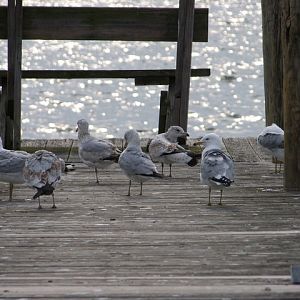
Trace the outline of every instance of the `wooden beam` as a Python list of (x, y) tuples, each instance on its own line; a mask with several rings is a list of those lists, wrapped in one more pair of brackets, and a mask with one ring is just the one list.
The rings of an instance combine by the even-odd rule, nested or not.
[(264, 71), (265, 102), (266, 126), (270, 125), (273, 123), (277, 124), (279, 127), (284, 128), (283, 111), (283, 83), (282, 60), (282, 56), (281, 33), (280, 29), (281, 25), (281, 20), (280, 1), (266, 0), (261, 0), (262, 10), (263, 40)]
[[(153, 85), (168, 85), (170, 82), (170, 78), (168, 77), (150, 76), (146, 76), (148, 77), (137, 77), (135, 80), (135, 84), (136, 86)], [(201, 77), (210, 76), (210, 69), (209, 69), (203, 68), (205, 69), (192, 69), (191, 72), (191, 77)], [(171, 77), (175, 77), (175, 69), (174, 71)]]
[[(39, 7), (25, 6), (23, 9), (24, 20), (23, 21), (23, 39), (66, 40), (112, 40), (135, 41), (177, 41), (178, 25), (178, 9), (174, 8), (151, 8), (133, 7), (129, 8), (83, 7)], [(204, 8), (200, 8), (195, 11), (195, 25), (194, 42), (206, 42), (208, 38), (208, 9)], [(0, 9), (0, 39), (7, 39), (6, 27), (7, 17), (7, 8), (3, 6)]]
[(170, 125), (177, 125), (181, 126), (185, 130), (187, 130), (188, 111), (189, 93), (190, 86), (191, 64), (191, 59), (193, 36), (194, 12), (194, 8), (195, 0), (180, 0), (179, 9), (179, 28), (177, 48), (177, 57), (175, 83), (175, 92), (174, 97), (170, 99), (171, 101), (170, 103), (173, 108), (172, 113), (170, 120)]
[(167, 110), (169, 105), (168, 104), (168, 91), (161, 91), (160, 100), (159, 120), (158, 131), (158, 133), (162, 133), (166, 131), (167, 130), (166, 125)]
[(15, 59), (16, 55), (15, 53), (16, 49), (15, 28), (15, 0), (8, 0), (8, 10), (7, 21), (8, 43), (8, 61), (7, 84), (7, 111), (6, 109), (7, 117), (7, 124), (10, 126), (6, 126), (6, 132), (5, 147), (8, 149), (14, 149), (14, 133), (13, 129), (14, 117), (14, 101), (15, 79), (15, 67), (16, 63)]
[(173, 117), (175, 114), (175, 105), (174, 107), (175, 102), (172, 100), (174, 100), (175, 90), (175, 77), (176, 76), (172, 77), (171, 76), (168, 91), (168, 95), (167, 104), (168, 102), (166, 117), (166, 126), (165, 124), (166, 131), (172, 124), (173, 126), (172, 120), (173, 122)]
[(7, 83), (7, 78), (5, 77), (1, 78), (0, 76), (1, 91), (0, 92), (0, 136), (2, 139), (4, 146), (5, 144), (5, 140), (6, 122), (6, 116), (7, 98), (7, 87), (6, 89)]
[[(137, 82), (144, 85), (148, 80), (148, 84), (169, 84), (169, 77), (175, 77), (175, 69), (154, 69), (150, 70), (22, 70), (22, 78), (27, 79), (35, 78), (42, 79), (50, 79), (54, 78), (61, 79), (68, 79), (91, 78), (128, 78), (137, 79)], [(210, 69), (205, 68), (201, 69), (191, 69), (191, 77), (201, 77), (210, 75)], [(7, 77), (7, 71), (3, 70), (0, 70), (0, 77)]]
[(299, 74), (300, 66), (300, 0), (282, 0), (282, 21), (281, 25), (282, 31), (283, 61), (283, 88), (284, 110), (285, 144), (285, 170), (284, 183), (285, 189), (290, 191), (295, 190), (300, 191), (300, 72)]
[(13, 123), (14, 129), (14, 149), (21, 149), (21, 85), (22, 75), (21, 71), (22, 53), (22, 21), (23, 17), (22, 10), (22, 0), (16, 0), (15, 9), (15, 55), (14, 78), (14, 125)]

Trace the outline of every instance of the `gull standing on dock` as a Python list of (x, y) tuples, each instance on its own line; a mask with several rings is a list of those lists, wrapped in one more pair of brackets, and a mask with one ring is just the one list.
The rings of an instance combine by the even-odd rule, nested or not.
[(112, 164), (117, 163), (121, 152), (115, 145), (110, 142), (101, 139), (97, 139), (89, 134), (89, 123), (84, 119), (82, 119), (77, 122), (78, 128), (77, 128), (79, 144), (78, 150), (79, 156), (83, 163), (90, 167), (95, 168), (96, 182), (99, 183), (98, 174), (98, 168), (102, 169), (106, 168)]
[(4, 149), (1, 137), (0, 138), (0, 181), (9, 183), (9, 201), (12, 201), (13, 187), (14, 184), (24, 184), (23, 168), (24, 170), (26, 160), (30, 157), (30, 154), (24, 151), (17, 151)]
[(202, 154), (196, 154), (183, 148), (183, 147), (178, 144), (178, 139), (185, 139), (190, 135), (179, 126), (171, 126), (167, 132), (159, 134), (150, 142), (149, 147), (149, 153), (152, 160), (157, 162), (161, 162), (162, 166), (162, 172), (163, 174), (164, 163), (169, 164), (169, 176), (172, 177), (172, 164), (177, 163), (181, 163), (186, 164), (190, 166), (195, 166)]
[[(275, 174), (280, 172), (281, 170), (281, 164), (284, 160), (284, 132), (280, 127), (273, 123), (273, 124), (264, 128), (262, 132), (258, 135), (257, 140), (258, 144), (259, 144), (266, 149), (272, 153), (275, 158)], [(277, 164), (279, 160), (280, 168), (278, 172), (277, 171)]]
[(40, 203), (40, 196), (45, 195), (52, 195), (53, 204), (52, 208), (56, 208), (54, 196), (54, 192), (56, 185), (60, 182), (61, 178), (61, 174), (65, 167), (63, 160), (57, 157), (54, 153), (44, 150), (38, 150), (27, 159), (25, 164), (24, 171), (24, 176), (25, 182), (28, 186), (36, 189), (37, 193), (33, 196), (33, 200), (37, 198), (39, 203), (38, 208), (41, 209), (42, 207)]
[(234, 181), (234, 166), (232, 158), (223, 151), (225, 148), (221, 138), (217, 135), (213, 133), (209, 133), (204, 136), (199, 142), (204, 145), (204, 149), (202, 153), (202, 158), (200, 166), (200, 179), (202, 183), (208, 185), (209, 189), (209, 198), (208, 205), (211, 206), (211, 190), (214, 189), (220, 190), (220, 198), (219, 205), (222, 205), (222, 197), (223, 189), (230, 186)]
[(127, 145), (126, 149), (121, 153), (119, 160), (119, 164), (121, 168), (129, 179), (129, 183), (128, 196), (130, 196), (131, 180), (136, 181), (140, 183), (140, 195), (142, 195), (142, 191), (143, 183), (144, 182), (152, 178), (162, 178), (163, 176), (159, 174), (154, 163), (152, 161), (150, 157), (142, 151), (140, 144), (140, 138), (138, 133), (134, 130), (130, 130), (125, 133), (124, 138)]

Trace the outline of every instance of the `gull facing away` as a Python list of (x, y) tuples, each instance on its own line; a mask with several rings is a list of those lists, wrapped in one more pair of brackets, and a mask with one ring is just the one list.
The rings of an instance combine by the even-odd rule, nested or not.
[(45, 195), (52, 195), (53, 204), (52, 208), (56, 208), (54, 196), (54, 192), (56, 185), (60, 182), (61, 178), (61, 174), (65, 167), (63, 160), (57, 157), (54, 153), (44, 150), (38, 150), (27, 159), (25, 163), (24, 171), (23, 171), (25, 183), (30, 187), (35, 188), (37, 191), (33, 198), (34, 199), (38, 198), (38, 208), (41, 209), (42, 207), (40, 203), (40, 196)]
[(179, 126), (171, 126), (167, 132), (159, 134), (150, 142), (149, 147), (149, 152), (150, 156), (153, 161), (161, 162), (162, 166), (162, 174), (163, 172), (164, 163), (169, 164), (170, 171), (169, 172), (169, 176), (172, 177), (172, 164), (177, 163), (181, 163), (186, 164), (190, 166), (195, 166), (201, 156), (200, 154), (196, 154), (183, 148), (183, 147), (178, 144), (178, 139), (186, 139), (186, 137), (190, 135)]
[(223, 151), (225, 147), (220, 137), (213, 133), (209, 133), (204, 136), (200, 141), (205, 147), (202, 153), (202, 159), (200, 165), (200, 179), (202, 183), (208, 185), (209, 189), (209, 198), (208, 205), (211, 206), (211, 190), (214, 189), (220, 190), (220, 198), (219, 205), (222, 205), (222, 197), (223, 189), (230, 186), (234, 181), (234, 166), (232, 158)]
[(95, 168), (96, 182), (99, 183), (98, 174), (98, 168), (102, 169), (106, 168), (112, 164), (117, 163), (121, 152), (115, 145), (110, 142), (101, 139), (97, 139), (89, 134), (89, 123), (84, 119), (82, 119), (77, 122), (78, 128), (77, 128), (79, 144), (78, 150), (79, 156), (83, 163), (90, 167)]
[[(273, 123), (271, 126), (268, 126), (264, 128), (262, 132), (258, 135), (257, 140), (258, 144), (259, 144), (270, 152), (272, 153), (272, 154), (275, 158), (275, 174), (280, 172), (281, 170), (281, 162), (284, 161), (284, 132), (280, 127)], [(280, 162), (280, 168), (278, 172), (277, 170), (277, 164), (279, 160)]]
[(134, 130), (129, 130), (124, 134), (125, 142), (127, 145), (126, 149), (121, 153), (119, 160), (119, 164), (121, 168), (129, 179), (129, 183), (128, 196), (130, 196), (131, 180), (136, 181), (140, 183), (140, 195), (142, 195), (142, 187), (144, 182), (152, 178), (162, 178), (163, 176), (157, 172), (156, 166), (152, 161), (150, 157), (142, 151), (140, 144), (140, 138), (138, 133)]
[(13, 187), (14, 184), (24, 184), (23, 168), (24, 170), (26, 160), (30, 157), (30, 154), (24, 151), (17, 151), (4, 149), (1, 137), (0, 138), (0, 181), (9, 183), (9, 201), (12, 201)]

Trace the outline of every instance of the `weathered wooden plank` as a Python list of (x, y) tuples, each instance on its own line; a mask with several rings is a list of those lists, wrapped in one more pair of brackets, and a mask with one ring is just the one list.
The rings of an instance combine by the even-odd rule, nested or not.
[[(173, 73), (168, 76), (163, 77), (163, 76), (160, 77), (156, 75), (157, 76), (149, 75), (151, 76), (136, 77), (135, 80), (135, 85), (137, 86), (150, 85), (168, 85), (171, 83), (172, 77), (175, 77), (175, 69)], [(203, 77), (210, 76), (210, 69), (204, 68), (200, 69), (191, 69), (191, 77)]]
[[(56, 286), (55, 289), (51, 286), (44, 285), (35, 287), (21, 287), (15, 286), (11, 287), (11, 293), (13, 297), (22, 298), (20, 297), (32, 298), (39, 294), (41, 298), (50, 298), (54, 297), (60, 299), (66, 295), (72, 295), (73, 299), (92, 298), (121, 299), (139, 299), (143, 298), (152, 299), (169, 299), (175, 295), (181, 299), (215, 299), (221, 297), (223, 298), (224, 294), (231, 298), (238, 299), (245, 299), (244, 296), (248, 295), (249, 299), (298, 299), (300, 287), (296, 285), (270, 285), (244, 285), (212, 286), (209, 285), (205, 286), (176, 285), (167, 287), (161, 286), (154, 287), (145, 285), (136, 287), (132, 286), (121, 286), (117, 287), (101, 286), (97, 285), (93, 286)], [(9, 296), (5, 292), (0, 294), (3, 298)], [(9, 286), (2, 286), (5, 291), (9, 291)]]
[(300, 107), (300, 78), (299, 74), (300, 62), (300, 22), (299, 18), (300, 12), (300, 2), (296, 0), (289, 0), (287, 1), (282, 1), (283, 8), (282, 9), (281, 35), (283, 51), (283, 93), (284, 105), (285, 151), (285, 172), (284, 185), (287, 190), (295, 190), (300, 191)]
[(58, 140), (47, 140), (45, 147), (46, 150), (53, 152), (66, 161), (68, 160), (72, 145), (73, 141), (72, 139), (62, 139)]
[(73, 140), (72, 143), (71, 147), (71, 151), (69, 153), (67, 160), (69, 162), (79, 162), (80, 160), (78, 153), (78, 140)]
[[(93, 78), (131, 78), (136, 79), (137, 85), (154, 84), (169, 84), (169, 77), (175, 77), (175, 69), (162, 69), (152, 70), (147, 70), (22, 70), (22, 78), (27, 79), (34, 78), (47, 79), (56, 78), (60, 79)], [(204, 68), (198, 69), (191, 69), (191, 76), (194, 77), (210, 76), (210, 69)], [(8, 72), (0, 69), (0, 77), (6, 78)]]
[(267, 160), (267, 161), (272, 159), (272, 155), (271, 152), (267, 152), (267, 150), (257, 143), (257, 138), (249, 138), (247, 139), (249, 143), (253, 149), (253, 150), (261, 160)]
[[(135, 41), (177, 41), (178, 33), (178, 9), (174, 8), (142, 8), (134, 7), (128, 8), (80, 7), (26, 7), (25, 5), (24, 10), (23, 35), (23, 39), (62, 40), (112, 40)], [(208, 36), (208, 9), (205, 8), (195, 9), (195, 23), (194, 42), (207, 42)], [(7, 7), (0, 7), (0, 39), (7, 39), (7, 34), (6, 28), (7, 12)]]
[[(300, 294), (299, 286), (291, 284), (289, 272), (290, 266), (299, 263), (300, 231), (300, 194), (283, 191), (282, 175), (271, 174), (272, 162), (260, 160), (256, 161), (235, 162), (235, 183), (224, 191), (224, 207), (217, 206), (219, 193), (214, 191), (212, 208), (207, 206), (207, 187), (201, 184), (199, 178), (199, 166), (193, 167), (174, 165), (174, 178), (145, 182), (143, 196), (139, 196), (139, 185), (133, 184), (133, 197), (126, 197), (128, 180), (116, 164), (101, 173), (100, 185), (94, 184), (94, 170), (76, 162), (76, 170), (64, 176), (63, 181), (56, 189), (57, 210), (51, 209), (51, 197), (44, 197), (43, 209), (38, 211), (36, 201), (28, 200), (33, 195), (33, 190), (16, 184), (12, 203), (7, 201), (8, 184), (0, 183), (0, 242), (1, 246), (0, 277), (0, 297), (66, 298), (71, 296), (75, 299), (102, 297), (111, 298), (172, 298), (175, 292), (182, 299), (214, 299), (218, 298), (253, 299), (267, 298), (272, 299), (298, 299)], [(243, 144), (228, 142), (232, 148), (244, 149), (249, 142), (246, 138)], [(89, 287), (85, 290), (76, 289), (79, 287)]]
[(234, 161), (239, 161), (256, 162), (260, 161), (260, 157), (257, 154), (253, 149), (253, 148), (249, 143), (247, 139), (231, 138), (227, 138), (223, 140), (227, 150), (232, 157), (233, 157)]
[(47, 142), (47, 140), (45, 139), (32, 140), (30, 139), (23, 139), (21, 142), (21, 149), (23, 150), (31, 153), (38, 150), (45, 149)]

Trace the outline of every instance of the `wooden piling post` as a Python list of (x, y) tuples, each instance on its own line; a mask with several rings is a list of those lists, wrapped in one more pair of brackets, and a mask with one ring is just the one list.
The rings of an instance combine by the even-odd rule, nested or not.
[(286, 190), (295, 190), (300, 191), (300, 70), (300, 22), (299, 18), (300, 12), (300, 0), (282, 0), (282, 13), (281, 34), (283, 54), (283, 88), (284, 110), (285, 145), (285, 172), (284, 185)]
[(167, 115), (168, 99), (168, 91), (161, 91), (160, 99), (160, 103), (159, 120), (158, 133), (162, 133), (166, 131), (166, 119)]
[(264, 69), (265, 104), (266, 126), (270, 125), (273, 123), (277, 124), (279, 127), (284, 128), (283, 113), (283, 84), (282, 61), (282, 52), (281, 33), (280, 29), (281, 25), (281, 20), (280, 1), (266, 0), (261, 0), (262, 12), (263, 43)]
[(5, 139), (6, 121), (6, 99), (3, 88), (4, 84), (6, 84), (6, 79), (7, 78), (3, 77), (1, 78), (0, 79), (0, 84), (1, 88), (0, 95), (0, 136), (2, 139), (3, 143), (5, 143)]
[(21, 67), (22, 45), (22, 0), (8, 0), (8, 65), (7, 88), (7, 106), (8, 126), (6, 126), (6, 137), (5, 146), (9, 149), (20, 149), (21, 137)]
[(171, 109), (172, 113), (170, 117), (170, 125), (180, 125), (185, 131), (187, 128), (188, 116), (189, 94), (190, 85), (191, 63), (192, 44), (193, 38), (194, 16), (194, 12), (195, 0), (180, 0), (179, 4), (178, 27), (177, 60), (176, 64), (175, 87), (175, 92), (174, 97), (170, 98), (170, 106), (174, 108)]

